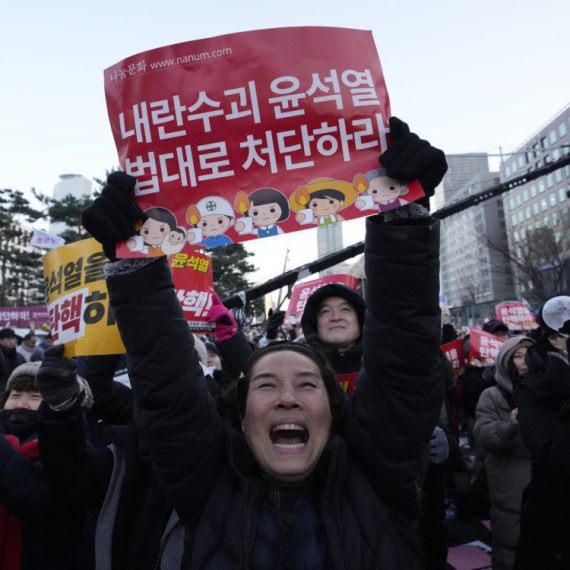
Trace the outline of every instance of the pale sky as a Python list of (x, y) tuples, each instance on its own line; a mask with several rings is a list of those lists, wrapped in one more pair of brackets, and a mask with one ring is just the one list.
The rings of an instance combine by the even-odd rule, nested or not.
[[(570, 19), (570, 3), (553, 0), (534, 1), (482, 0), (472, 3), (448, 0), (387, 2), (380, 0), (218, 0), (209, 3), (186, 0), (132, 0), (85, 2), (32, 0), (3, 6), (0, 60), (3, 78), (0, 94), (0, 185), (28, 193), (31, 186), (50, 195), (61, 174), (72, 173), (101, 178), (118, 160), (106, 112), (103, 84), (103, 70), (127, 57), (156, 47), (246, 30), (291, 26), (333, 26), (372, 30), (382, 65), (394, 115), (406, 120), (414, 131), (448, 153), (512, 151), (570, 102), (570, 75), (568, 71), (568, 23)], [(306, 233), (250, 242), (248, 248), (256, 253), (257, 281), (263, 281), (281, 272), (287, 247), (291, 248), (289, 269), (316, 258), (315, 229)], [(344, 226), (345, 245), (363, 239), (362, 223), (356, 222)]]

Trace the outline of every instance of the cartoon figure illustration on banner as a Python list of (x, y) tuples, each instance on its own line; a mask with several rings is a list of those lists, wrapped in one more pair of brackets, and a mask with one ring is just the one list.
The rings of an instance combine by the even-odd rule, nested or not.
[(137, 232), (137, 235), (127, 240), (126, 244), (129, 249), (134, 252), (140, 252), (146, 254), (150, 257), (156, 257), (178, 253), (183, 249), (186, 237), (185, 230), (177, 225), (177, 220), (173, 213), (168, 209), (161, 207), (153, 207), (148, 209), (144, 213), (149, 217), (140, 227)]
[(239, 235), (252, 234), (256, 235), (260, 238), (269, 237), (279, 235), (284, 233), (277, 223), (282, 222), (288, 219), (290, 212), (286, 196), (281, 192), (272, 188), (262, 188), (254, 191), (248, 196), (245, 192), (241, 191), (236, 195), (234, 203), (235, 210), (245, 216), (236, 220), (235, 228)]
[(355, 202), (355, 206), (362, 211), (378, 208), (379, 212), (385, 212), (399, 207), (409, 203), (399, 197), (408, 194), (408, 189), (405, 181), (399, 181), (388, 177), (386, 169), (384, 167), (367, 172), (365, 175), (359, 174), (354, 179), (356, 189), (362, 193)]
[(348, 182), (327, 178), (320, 178), (312, 181), (304, 186), (300, 187), (291, 195), (289, 202), (292, 210), (296, 212), (296, 221), (302, 225), (315, 224), (321, 227), (332, 225), (345, 220), (337, 212), (349, 206), (356, 200), (358, 193), (355, 186)]
[(235, 224), (234, 212), (230, 202), (219, 196), (210, 196), (201, 200), (195, 205), (189, 206), (186, 216), (187, 222), (193, 227), (187, 231), (187, 240), (191, 245), (199, 244), (209, 248), (225, 245), (233, 243), (229, 237), (224, 235), (227, 230)]

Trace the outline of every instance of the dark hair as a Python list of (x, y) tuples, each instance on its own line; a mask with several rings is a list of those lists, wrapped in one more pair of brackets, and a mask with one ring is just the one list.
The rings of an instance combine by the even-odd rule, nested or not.
[[(537, 315), (536, 320), (537, 324), (539, 324), (539, 328), (534, 331), (532, 337), (536, 342), (537, 346), (536, 350), (541, 353), (544, 358), (546, 357), (547, 353), (555, 350), (549, 339), (550, 335), (556, 335), (561, 336), (559, 332), (549, 327), (545, 322), (542, 315), (543, 306)], [(567, 340), (567, 350), (570, 349), (570, 337)]]
[(514, 351), (507, 364), (507, 374), (509, 378), (513, 384), (513, 386), (517, 384), (519, 380), (520, 375), (516, 366), (514, 362)]
[(345, 195), (338, 190), (332, 189), (326, 189), (324, 190), (319, 190), (311, 193), (310, 196), (311, 201), (313, 198), (320, 199), (327, 199), (327, 198), (345, 202)]
[(16, 334), (15, 333), (12, 329), (8, 328), (5, 328), (0, 330), (0, 339), (11, 338), (16, 338)]
[(177, 227), (176, 227), (171, 230), (179, 233), (182, 234), (183, 238), (185, 236), (185, 232), (183, 228)]
[(28, 375), (24, 374), (19, 376), (12, 381), (10, 385), (10, 389), (4, 390), (0, 395), (0, 409), (3, 409), (11, 391), (30, 392), (32, 391), (39, 392), (37, 387), (35, 384), (35, 377)]
[(34, 332), (30, 331), (24, 336), (23, 340), (29, 340), (33, 337), (35, 337), (37, 336)]
[(151, 219), (162, 223), (166, 223), (169, 227), (170, 231), (177, 227), (177, 223), (176, 218), (168, 209), (161, 207), (151, 207), (143, 212)]
[(346, 398), (346, 393), (337, 381), (331, 365), (319, 352), (313, 350), (305, 344), (286, 342), (278, 342), (270, 345), (254, 352), (245, 365), (242, 375), (226, 393), (229, 398), (230, 410), (240, 418), (245, 416), (251, 373), (254, 367), (264, 356), (277, 352), (295, 352), (309, 358), (317, 365), (326, 389), (332, 416), (332, 431), (338, 431)]
[[(277, 221), (278, 222), (285, 221), (289, 216), (289, 206), (287, 198), (278, 190), (271, 188), (264, 188), (253, 191), (249, 196), (249, 198), (251, 205), (250, 209), (254, 207), (273, 203), (277, 203), (281, 209), (281, 215)], [(249, 212), (245, 212), (244, 216), (249, 216)]]

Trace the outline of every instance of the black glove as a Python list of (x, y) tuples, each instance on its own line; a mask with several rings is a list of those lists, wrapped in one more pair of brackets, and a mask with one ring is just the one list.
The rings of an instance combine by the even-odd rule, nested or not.
[(135, 178), (119, 170), (109, 175), (107, 183), (100, 196), (82, 213), (82, 222), (85, 229), (98, 241), (103, 245), (103, 250), (107, 257), (112, 261), (116, 260), (116, 253), (115, 246), (117, 242), (129, 238), (135, 234), (134, 223), (138, 220), (145, 222), (148, 218), (134, 201), (133, 192), (136, 182)]
[(273, 312), (270, 308), (268, 315), (266, 330), (266, 337), (268, 340), (272, 340), (276, 339), (279, 327), (283, 324), (285, 317), (285, 311), (277, 311)]
[(55, 345), (45, 351), (44, 358), (36, 376), (36, 381), (38, 388), (43, 400), (49, 405), (53, 407), (57, 407), (69, 402), (70, 403), (79, 396), (80, 388), (77, 378), (76, 371), (77, 365), (73, 359), (63, 357), (64, 345)]
[(440, 183), (448, 168), (444, 152), (431, 146), (429, 142), (421, 139), (415, 134), (410, 132), (408, 125), (396, 117), (390, 117), (389, 124), (392, 144), (379, 158), (380, 164), (387, 169), (387, 175), (392, 179), (410, 181), (418, 179), (427, 197), (416, 201), (429, 208), (429, 197), (433, 196), (435, 189)]

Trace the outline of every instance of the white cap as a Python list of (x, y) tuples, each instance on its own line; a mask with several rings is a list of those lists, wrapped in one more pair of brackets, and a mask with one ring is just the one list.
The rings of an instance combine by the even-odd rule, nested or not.
[(209, 215), (224, 215), (233, 218), (235, 215), (234, 211), (230, 203), (225, 199), (219, 196), (210, 196), (199, 201), (196, 205), (201, 217)]
[(570, 296), (557, 296), (546, 302), (542, 310), (542, 318), (547, 326), (555, 331), (559, 331), (564, 327), (564, 323), (570, 320)]

